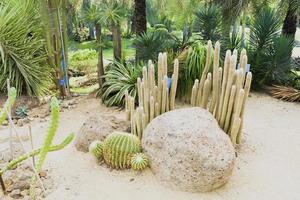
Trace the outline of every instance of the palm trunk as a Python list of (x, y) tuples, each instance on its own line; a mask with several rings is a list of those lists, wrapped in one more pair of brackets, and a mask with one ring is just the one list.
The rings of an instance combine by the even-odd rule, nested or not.
[(98, 78), (99, 88), (101, 88), (102, 87), (105, 80), (102, 78), (104, 74), (104, 69), (103, 56), (102, 41), (101, 34), (102, 36), (101, 24), (97, 23), (95, 23), (96, 33), (96, 38), (98, 46), (98, 62), (97, 66)]
[(113, 46), (114, 58), (116, 61), (120, 61), (122, 57), (121, 53), (122, 49), (121, 42), (121, 34), (120, 25), (119, 23), (115, 24), (117, 23), (112, 23), (112, 28), (113, 42)]
[[(64, 77), (65, 76), (64, 72), (61, 68), (62, 60), (62, 47), (66, 47), (66, 33), (65, 26), (59, 26), (67, 20), (63, 20), (65, 19), (60, 20), (61, 11), (59, 10), (59, 6), (53, 1), (48, 1), (42, 0), (41, 3), (41, 14), (44, 21), (45, 27), (45, 37), (47, 46), (48, 58), (49, 65), (53, 68), (55, 73), (54, 75), (54, 79), (57, 87), (60, 91), (61, 96), (66, 96), (68, 93), (67, 87), (67, 83), (63, 83)], [(67, 56), (67, 52), (65, 52), (65, 59)]]
[(146, 10), (146, 0), (135, 0), (135, 9), (134, 14), (135, 16), (134, 19), (135, 17), (136, 35), (139, 35), (146, 32), (147, 30)]
[(297, 27), (297, 9), (293, 9), (291, 3), (289, 3), (288, 10), (286, 16), (284, 20), (283, 28), (282, 29), (282, 33), (288, 37), (292, 38), (293, 40), (295, 37), (295, 35)]

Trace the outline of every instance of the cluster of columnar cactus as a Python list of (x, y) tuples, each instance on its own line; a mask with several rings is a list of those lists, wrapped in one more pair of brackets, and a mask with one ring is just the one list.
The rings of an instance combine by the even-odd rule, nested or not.
[(154, 74), (156, 74), (154, 65), (151, 60), (148, 63), (148, 67), (145, 66), (143, 69), (143, 74), (142, 79), (138, 78), (137, 82), (138, 98), (138, 106), (135, 110), (135, 99), (127, 94), (129, 93), (126, 91), (125, 98), (125, 107), (127, 115), (128, 120), (131, 120), (131, 132), (136, 135), (141, 139), (142, 137), (143, 131), (146, 126), (152, 119), (161, 114), (175, 108), (175, 99), (177, 87), (178, 77), (179, 64), (178, 60), (174, 60), (174, 67), (172, 77), (168, 77), (167, 54), (165, 53), (160, 53), (158, 57), (157, 70), (157, 82)]
[(136, 136), (132, 134), (123, 132), (114, 132), (108, 136), (103, 142), (96, 140), (90, 144), (89, 150), (91, 154), (99, 160), (104, 159), (105, 163), (111, 167), (117, 169), (126, 169), (131, 167), (135, 170), (142, 170), (147, 167), (149, 163), (147, 157), (140, 151), (142, 151), (140, 139)]
[(214, 57), (212, 73), (209, 70), (211, 63), (211, 56), (213, 49), (211, 41), (208, 40), (206, 64), (200, 80), (196, 79), (192, 89), (191, 102), (191, 106), (199, 106), (209, 110), (217, 120), (220, 126), (230, 137), (233, 143), (233, 144), (240, 143), (243, 124), (243, 119), (246, 101), (250, 91), (252, 77), (252, 73), (246, 71), (247, 63), (247, 59), (246, 50), (242, 50), (239, 59), (239, 67), (237, 67), (238, 54), (235, 49), (231, 54), (231, 50), (227, 50), (223, 68), (219, 67), (220, 48), (220, 44), (218, 41), (215, 45), (213, 59)]

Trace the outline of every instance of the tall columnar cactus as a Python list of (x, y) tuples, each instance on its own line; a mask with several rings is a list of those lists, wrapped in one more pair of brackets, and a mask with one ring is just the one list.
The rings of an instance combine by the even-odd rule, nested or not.
[[(50, 149), (52, 142), (57, 130), (59, 122), (59, 102), (57, 98), (53, 97), (51, 100), (51, 105), (50, 103), (51, 111), (51, 116), (50, 123), (43, 145), (39, 154), (39, 158), (37, 163), (35, 167), (37, 173), (40, 173), (41, 170), (47, 155), (50, 150)], [(37, 177), (35, 176), (33, 176), (31, 182), (30, 191), (30, 195), (31, 199), (35, 200), (37, 197), (35, 191)]]
[(149, 161), (145, 154), (141, 153), (136, 153), (138, 154), (134, 154), (131, 159), (131, 168), (134, 170), (143, 170), (149, 165)]
[(107, 164), (113, 168), (120, 169), (130, 168), (131, 164), (131, 157), (135, 154), (141, 152), (141, 144), (139, 138), (133, 134), (121, 132), (115, 132), (111, 134), (104, 140), (103, 145), (103, 154), (104, 160)]
[(13, 106), (16, 99), (16, 95), (17, 93), (15, 88), (13, 87), (11, 87), (8, 93), (8, 98), (5, 103), (2, 110), (0, 110), (0, 125), (4, 122), (7, 117), (7, 113), (11, 108)]
[(209, 40), (207, 47), (207, 53), (206, 64), (200, 80), (195, 80), (192, 90), (191, 101), (191, 106), (200, 106), (210, 111), (216, 119), (221, 127), (230, 137), (234, 145), (235, 144), (240, 143), (242, 134), (243, 120), (246, 101), (250, 91), (252, 76), (251, 72), (247, 72), (247, 59), (246, 50), (242, 50), (239, 59), (239, 67), (237, 70), (238, 54), (237, 50), (233, 50), (232, 55), (230, 49), (226, 53), (223, 69), (219, 67), (220, 42), (215, 43), (212, 77), (209, 71), (209, 67), (211, 62), (211, 57), (212, 45)]
[(175, 109), (175, 101), (178, 79), (179, 64), (178, 59), (174, 61), (173, 73), (170, 79), (168, 76), (167, 55), (166, 53), (160, 53), (158, 57), (157, 78), (157, 83), (155, 77), (155, 68), (151, 60), (148, 63), (148, 67), (144, 66), (142, 75), (143, 74), (142, 78), (137, 78), (138, 102), (138, 108), (135, 109), (134, 105), (132, 105), (132, 97), (128, 96), (127, 91), (125, 97), (127, 120), (131, 120), (131, 132), (136, 135), (141, 139), (143, 134), (143, 131), (147, 124), (157, 116), (167, 111)]

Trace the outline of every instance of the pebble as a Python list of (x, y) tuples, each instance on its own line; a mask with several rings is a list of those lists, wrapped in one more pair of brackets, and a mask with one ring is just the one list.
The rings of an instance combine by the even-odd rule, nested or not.
[(10, 194), (11, 197), (15, 199), (17, 199), (21, 197), (22, 197), (21, 192), (21, 190), (19, 189), (15, 189), (17, 190), (13, 190)]

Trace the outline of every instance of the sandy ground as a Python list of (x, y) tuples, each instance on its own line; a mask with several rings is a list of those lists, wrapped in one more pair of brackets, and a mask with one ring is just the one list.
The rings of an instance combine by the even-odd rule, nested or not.
[[(243, 143), (238, 151), (238, 157), (233, 175), (228, 184), (213, 192), (203, 194), (199, 193), (189, 193), (169, 190), (160, 185), (150, 170), (139, 173), (128, 170), (124, 171), (111, 170), (103, 165), (99, 166), (89, 154), (79, 152), (71, 145), (61, 151), (49, 154), (44, 168), (50, 168), (55, 179), (56, 190), (47, 197), (48, 200), (85, 200), (89, 199), (110, 200), (141, 200), (155, 199), (174, 200), (254, 200), (284, 200), (300, 200), (300, 149), (300, 104), (283, 102), (261, 94), (254, 93), (249, 99), (245, 119), (245, 135)], [(61, 115), (61, 123), (55, 141), (58, 142), (70, 132), (77, 132), (84, 121), (90, 116), (95, 114), (110, 113), (124, 117), (124, 113), (117, 110), (108, 109), (101, 105), (97, 99), (89, 98), (83, 98), (74, 110), (65, 110)], [(32, 123), (35, 144), (41, 143), (48, 123), (36, 121)], [(1, 136), (7, 135), (8, 130), (1, 128), (0, 132)], [(18, 128), (18, 132), (23, 133), (27, 132), (27, 127)]]

